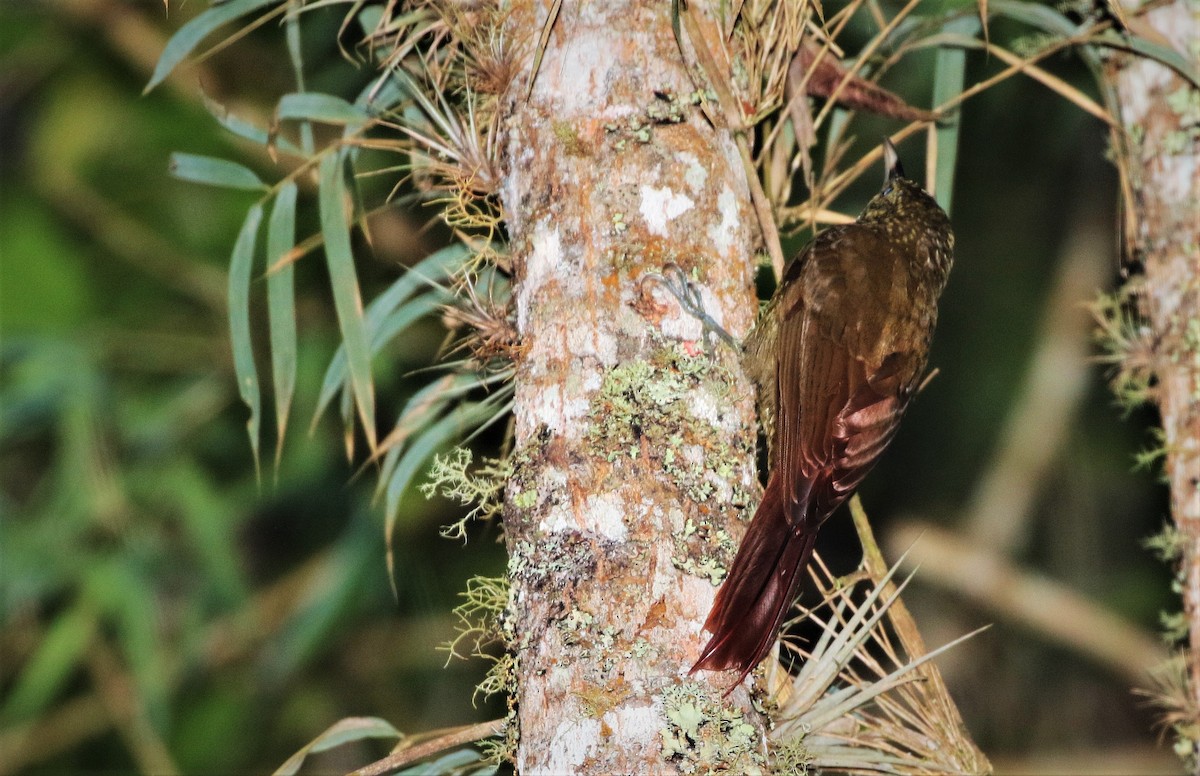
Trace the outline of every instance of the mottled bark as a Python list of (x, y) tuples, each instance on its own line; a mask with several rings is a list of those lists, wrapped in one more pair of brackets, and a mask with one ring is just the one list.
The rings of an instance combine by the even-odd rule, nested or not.
[[(1190, 623), (1190, 694), (1195, 707), (1200, 709), (1200, 246), (1200, 98), (1195, 87), (1170, 68), (1144, 57), (1128, 56), (1114, 60), (1110, 75), (1116, 88), (1127, 139), (1125, 154), (1134, 196), (1137, 230), (1131, 237), (1135, 258), (1145, 269), (1138, 301), (1151, 329), (1150, 349), (1156, 385), (1154, 394), (1162, 419), (1173, 518), (1182, 535), (1181, 578), (1185, 611)], [(1177, 50), (1197, 67), (1197, 38), (1200, 33), (1200, 6), (1193, 0), (1175, 0), (1138, 16), (1140, 33)]]
[[(517, 664), (519, 739), (516, 757), (520, 773), (670, 772), (686, 761), (705, 762), (697, 737), (750, 733), (753, 752), (725, 748), (718, 753), (737, 772), (761, 764), (762, 724), (743, 689), (722, 700), (730, 676), (686, 673), (703, 641), (701, 626), (742, 530), (740, 520), (755, 494), (753, 392), (729, 347), (705, 353), (700, 325), (648, 276), (673, 261), (697, 278), (709, 312), (738, 338), (750, 328), (756, 311), (752, 285), (757, 227), (743, 170), (731, 132), (704, 119), (672, 31), (669, 2), (562, 3), (528, 96), (528, 82), (549, 3), (514, 3), (504, 33), (527, 43), (521, 72), (507, 99), (502, 132), (504, 178), (501, 197), (512, 246), (517, 323), (523, 346), (516, 381), (514, 475), (506, 493), (505, 525), (513, 587), (511, 621)], [(713, 718), (692, 725), (687, 704)]]

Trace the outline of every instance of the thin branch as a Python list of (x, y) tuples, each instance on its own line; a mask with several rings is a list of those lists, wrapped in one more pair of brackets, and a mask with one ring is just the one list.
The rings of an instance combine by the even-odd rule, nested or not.
[(349, 776), (382, 776), (405, 765), (449, 749), (455, 748), (473, 742), (499, 735), (503, 732), (506, 720), (501, 718), (481, 723), (447, 729), (443, 732), (432, 733), (435, 737), (417, 744), (411, 744), (408, 738), (402, 748), (375, 762), (352, 772)]

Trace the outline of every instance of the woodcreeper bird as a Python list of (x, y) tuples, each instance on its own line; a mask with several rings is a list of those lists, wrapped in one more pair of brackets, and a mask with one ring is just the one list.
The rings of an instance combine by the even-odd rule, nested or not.
[(858, 486), (894, 436), (901, 418), (922, 379), (937, 315), (937, 305), (951, 269), (954, 240), (948, 216), (918, 184), (905, 177), (893, 145), (884, 140), (885, 185), (853, 223), (823, 230), (787, 264), (777, 289), (745, 341), (744, 365), (758, 387), (760, 421), (768, 436), (770, 469), (764, 494), (704, 627), (712, 634), (691, 671), (736, 669), (739, 683), (770, 652), (810, 561), (819, 527)]

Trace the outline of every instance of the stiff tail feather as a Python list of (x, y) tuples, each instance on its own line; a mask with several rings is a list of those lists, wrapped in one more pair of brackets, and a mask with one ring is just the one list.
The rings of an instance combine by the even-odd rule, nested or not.
[(769, 479), (764, 495), (736, 556), (729, 576), (719, 591), (704, 628), (713, 634), (690, 671), (737, 669), (740, 673), (735, 686), (771, 651), (779, 629), (794, 598), (813, 551), (816, 535), (816, 525), (806, 525), (807, 498), (791, 503), (779, 478), (773, 475)]

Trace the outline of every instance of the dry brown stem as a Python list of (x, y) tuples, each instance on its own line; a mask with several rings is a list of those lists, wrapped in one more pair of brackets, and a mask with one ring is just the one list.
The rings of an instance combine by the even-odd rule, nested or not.
[(962, 539), (951, 532), (928, 523), (909, 522), (899, 526), (889, 538), (889, 552), (900, 553), (912, 548), (907, 562), (920, 568), (922, 581), (953, 591), (1012, 622), (1023, 625), (1104, 665), (1137, 683), (1145, 682), (1148, 670), (1166, 658), (1168, 654), (1158, 640), (1064, 585), (1027, 569), (1020, 568), (1005, 558)]

